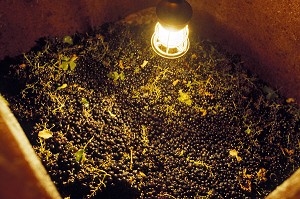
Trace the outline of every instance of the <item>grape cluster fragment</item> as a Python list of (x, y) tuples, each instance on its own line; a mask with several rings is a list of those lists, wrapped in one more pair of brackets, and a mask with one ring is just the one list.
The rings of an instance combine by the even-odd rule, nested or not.
[(11, 109), (18, 119), (33, 147), (62, 196), (66, 198), (157, 198), (167, 199), (180, 198), (263, 198), (278, 186), (300, 166), (300, 110), (292, 98), (285, 99), (269, 86), (244, 68), (240, 56), (229, 54), (217, 44), (200, 38), (192, 33), (190, 50), (185, 56), (175, 60), (162, 59), (152, 51), (150, 41), (153, 25), (126, 25), (119, 23), (108, 23), (86, 34), (76, 34), (62, 38), (46, 37), (39, 41), (36, 48), (22, 56), (17, 57), (2, 74), (1, 79), (4, 83), (0, 91), (9, 102)]

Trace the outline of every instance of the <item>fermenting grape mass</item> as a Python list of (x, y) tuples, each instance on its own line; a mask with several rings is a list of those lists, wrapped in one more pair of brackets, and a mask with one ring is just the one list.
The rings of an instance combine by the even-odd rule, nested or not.
[(35, 48), (21, 56), (15, 58), (1, 74), (1, 93), (7, 100), (11, 109), (23, 128), (34, 149), (60, 193), (65, 198), (231, 198), (263, 198), (278, 186), (300, 166), (300, 111), (292, 98), (284, 99), (271, 87), (245, 69), (240, 56), (228, 53), (215, 43), (191, 34), (191, 47), (185, 56), (173, 60), (161, 58), (151, 50), (150, 40), (154, 24), (146, 25), (133, 25), (118, 23), (108, 23), (88, 33), (66, 36), (62, 38), (52, 37), (40, 39)]

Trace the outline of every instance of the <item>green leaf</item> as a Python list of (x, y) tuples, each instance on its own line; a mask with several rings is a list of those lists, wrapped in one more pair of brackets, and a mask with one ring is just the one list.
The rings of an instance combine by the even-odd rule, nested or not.
[(68, 36), (64, 36), (63, 39), (63, 43), (67, 43), (68, 44), (73, 45), (73, 41), (72, 37)]
[(83, 163), (84, 162), (86, 158), (85, 157), (85, 150), (83, 149), (79, 149), (75, 154), (75, 160), (80, 163)]
[(124, 72), (121, 72), (119, 75), (119, 79), (123, 81), (125, 78)]
[(63, 70), (67, 70), (68, 68), (68, 62), (63, 61), (60, 66)]
[(118, 80), (119, 80), (123, 81), (125, 78), (125, 76), (123, 70), (120, 74), (116, 71), (112, 72), (110, 72), (107, 76), (112, 79), (113, 79), (114, 83), (115, 82)]
[(86, 98), (82, 98), (80, 102), (82, 102), (80, 103), (84, 105), (82, 106), (89, 107), (89, 103)]
[(191, 89), (192, 87), (192, 82), (190, 81), (189, 80), (186, 86)]
[(113, 72), (112, 76), (115, 82), (116, 81), (119, 79), (119, 75), (118, 72), (114, 71), (116, 72)]
[(179, 90), (179, 95), (178, 100), (181, 102), (186, 104), (190, 106), (192, 104), (192, 100), (190, 98), (189, 94), (184, 92), (181, 91), (183, 90)]
[(191, 106), (192, 102), (192, 100), (190, 99), (186, 100), (183, 102), (185, 103), (190, 106)]
[(70, 69), (73, 70), (75, 69), (76, 65), (76, 63), (74, 62), (70, 62), (69, 65), (70, 65)]
[(64, 56), (61, 58), (62, 62), (67, 62), (71, 59), (66, 56)]
[(136, 74), (140, 72), (140, 68), (138, 67), (136, 67), (134, 71), (134, 74)]
[(109, 75), (107, 76), (115, 81), (117, 81), (119, 79), (119, 75), (118, 72), (114, 71), (115, 72), (111, 72), (108, 74)]
[(251, 130), (248, 126), (247, 129), (246, 128), (245, 133), (250, 134), (251, 134)]

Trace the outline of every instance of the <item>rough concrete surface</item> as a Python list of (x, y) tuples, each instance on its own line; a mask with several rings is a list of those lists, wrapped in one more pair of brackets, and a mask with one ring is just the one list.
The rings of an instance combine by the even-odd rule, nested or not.
[(299, 199), (300, 193), (300, 185), (299, 181), (300, 177), (300, 169), (299, 169), (295, 172), (286, 180), (271, 193), (265, 198), (267, 199)]
[(155, 6), (157, 1), (149, 0), (124, 0), (120, 1), (112, 0), (79, 0), (75, 1), (71, 0), (57, 0), (53, 1), (39, 0), (26, 0), (22, 1), (14, 0), (5, 0), (0, 2), (0, 60), (7, 56), (15, 56), (28, 51), (35, 45), (35, 41), (44, 36), (61, 36), (75, 33), (76, 32), (85, 32), (92, 28), (100, 25), (106, 22), (119, 20), (129, 14), (150, 6)]
[(4, 199), (15, 199), (19, 198), (26, 199), (59, 199), (61, 198), (57, 190), (40, 161), (37, 157), (23, 130), (15, 117), (6, 104), (5, 100), (0, 95), (0, 135), (1, 139), (0, 150), (0, 171), (1, 175), (0, 182), (0, 197)]
[(257, 74), (286, 97), (293, 97), (300, 101), (300, 1), (280, 0), (265, 0), (267, 1), (253, 0), (240, 1), (234, 0), (218, 0), (214, 1), (206, 0), (188, 0), (192, 5), (194, 12), (192, 23), (196, 31), (204, 36), (221, 43), (229, 49), (242, 55), (243, 60), (246, 60), (246, 67)]

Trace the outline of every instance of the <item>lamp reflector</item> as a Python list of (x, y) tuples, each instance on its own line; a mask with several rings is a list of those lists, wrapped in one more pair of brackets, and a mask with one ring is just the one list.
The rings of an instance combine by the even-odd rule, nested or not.
[(181, 29), (180, 30), (168, 28), (165, 28), (158, 22), (155, 27), (155, 31), (152, 37), (151, 42), (152, 47), (156, 53), (163, 57), (171, 59), (174, 59), (182, 56), (188, 51), (190, 43), (189, 44), (188, 33), (189, 35), (188, 25)]

